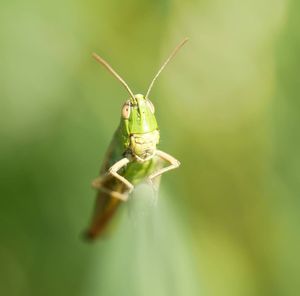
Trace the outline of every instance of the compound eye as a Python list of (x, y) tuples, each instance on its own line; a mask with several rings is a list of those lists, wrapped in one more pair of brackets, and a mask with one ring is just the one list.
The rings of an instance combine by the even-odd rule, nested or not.
[(154, 113), (155, 113), (155, 108), (152, 102), (148, 99), (147, 98), (147, 103), (149, 107), (151, 112)]
[(126, 101), (122, 108), (122, 117), (125, 119), (129, 119), (130, 115), (130, 109), (131, 111), (130, 106), (130, 102), (128, 101)]

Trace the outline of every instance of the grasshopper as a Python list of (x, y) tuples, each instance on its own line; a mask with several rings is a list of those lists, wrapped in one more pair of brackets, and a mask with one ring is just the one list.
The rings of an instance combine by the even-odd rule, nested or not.
[(149, 100), (149, 95), (155, 81), (165, 67), (178, 51), (189, 39), (185, 38), (175, 48), (163, 64), (152, 80), (145, 96), (141, 94), (134, 94), (127, 84), (115, 70), (101, 57), (93, 52), (93, 57), (113, 75), (125, 88), (131, 97), (126, 100), (121, 110), (121, 120), (107, 151), (104, 162), (100, 171), (100, 175), (92, 183), (92, 187), (97, 190), (97, 195), (95, 209), (90, 225), (84, 236), (89, 240), (92, 240), (100, 236), (117, 209), (122, 202), (127, 201), (132, 191), (136, 185), (146, 180), (156, 192), (158, 190), (161, 174), (179, 167), (180, 162), (168, 153), (157, 149), (157, 145), (159, 142), (160, 135), (155, 115), (155, 109), (153, 103)]

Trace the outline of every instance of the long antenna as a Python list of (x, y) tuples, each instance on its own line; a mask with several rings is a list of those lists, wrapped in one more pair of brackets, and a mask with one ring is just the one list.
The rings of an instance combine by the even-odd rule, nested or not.
[(150, 92), (157, 78), (166, 66), (170, 61), (177, 53), (180, 49), (189, 39), (190, 38), (185, 38), (177, 45), (173, 51), (165, 61), (157, 73), (154, 77), (147, 91), (145, 98), (147, 99)]
[(133, 93), (127, 84), (122, 78), (122, 77), (118, 75), (116, 71), (111, 67), (107, 61), (106, 61), (101, 57), (95, 53), (92, 54), (95, 59), (109, 71), (115, 78), (121, 82), (126, 89), (130, 95), (133, 100), (135, 97)]

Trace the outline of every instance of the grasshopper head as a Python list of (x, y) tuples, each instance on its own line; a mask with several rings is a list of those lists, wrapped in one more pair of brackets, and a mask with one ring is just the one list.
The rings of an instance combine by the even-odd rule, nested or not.
[(126, 139), (125, 143), (126, 148), (130, 148), (133, 154), (142, 159), (145, 160), (152, 156), (155, 152), (156, 146), (159, 140), (159, 135), (157, 122), (154, 114), (155, 110), (153, 105), (151, 101), (139, 93), (132, 98), (126, 101), (122, 108), (121, 117), (121, 121), (122, 131), (124, 139)]
[(121, 111), (122, 118), (121, 120), (123, 121), (128, 135), (137, 134), (142, 134), (152, 132), (158, 129), (156, 119), (154, 114), (155, 110), (153, 105), (151, 101), (140, 94), (136, 94), (134, 99), (130, 99), (126, 101), (122, 108), (122, 113)]
[(185, 38), (178, 44), (162, 65), (152, 80), (145, 95), (138, 94), (134, 95), (130, 88), (120, 75), (114, 70), (106, 60), (94, 53), (93, 52), (93, 57), (113, 75), (125, 88), (130, 95), (130, 99), (126, 101), (122, 108), (122, 114), (119, 132), (121, 133), (120, 139), (125, 149), (130, 149), (133, 155), (137, 156), (138, 159), (143, 161), (153, 156), (155, 152), (156, 146), (159, 140), (159, 134), (158, 127), (154, 113), (154, 107), (152, 103), (149, 99), (149, 95), (153, 86), (155, 81), (166, 66), (179, 50), (189, 39)]

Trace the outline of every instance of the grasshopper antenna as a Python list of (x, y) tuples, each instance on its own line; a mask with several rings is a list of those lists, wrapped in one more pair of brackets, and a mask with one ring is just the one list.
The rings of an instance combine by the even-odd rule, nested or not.
[(173, 57), (174, 57), (181, 48), (189, 39), (190, 38), (185, 38), (178, 44), (169, 56), (165, 61), (157, 73), (154, 77), (147, 91), (145, 98), (147, 99), (152, 88), (154, 84), (154, 83), (160, 74)]
[(106, 61), (101, 57), (95, 53), (92, 54), (92, 55), (96, 60), (98, 62), (106, 68), (116, 79), (122, 83), (122, 84), (126, 89), (130, 95), (133, 100), (135, 97), (133, 93), (127, 84), (119, 74), (111, 67), (107, 61)]

